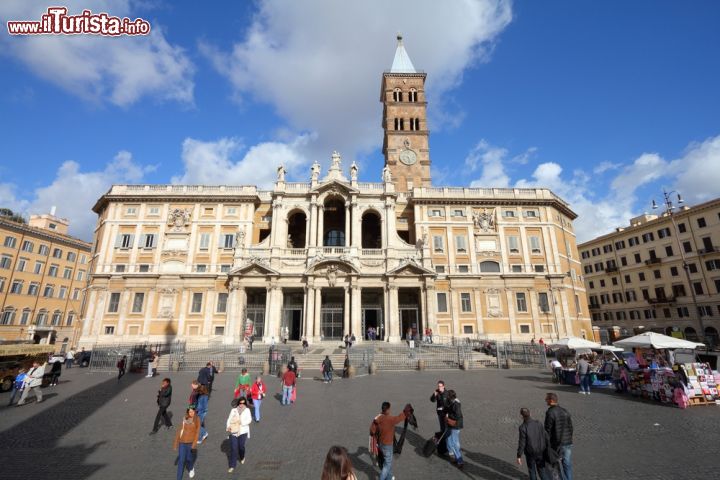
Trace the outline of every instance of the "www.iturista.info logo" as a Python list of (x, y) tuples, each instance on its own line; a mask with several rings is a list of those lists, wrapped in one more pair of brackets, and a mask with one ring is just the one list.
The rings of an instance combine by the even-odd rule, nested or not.
[(67, 7), (57, 6), (48, 8), (46, 13), (42, 15), (40, 21), (7, 21), (7, 27), (9, 35), (68, 35), (87, 34), (113, 36), (130, 35), (149, 35), (151, 28), (150, 23), (142, 18), (132, 20), (126, 17), (122, 18), (104, 13), (93, 13), (87, 9), (83, 10), (81, 14), (69, 16)]

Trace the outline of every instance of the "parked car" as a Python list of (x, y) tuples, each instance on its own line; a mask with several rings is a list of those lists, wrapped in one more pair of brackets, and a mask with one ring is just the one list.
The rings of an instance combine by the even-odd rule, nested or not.
[[(45, 363), (48, 359), (48, 355), (54, 351), (55, 345), (24, 344), (0, 345), (0, 392), (5, 392), (11, 390), (14, 381), (20, 369), (27, 369), (31, 368), (34, 361)], [(48, 384), (48, 378), (43, 378), (43, 385)]]
[(91, 359), (92, 351), (81, 351), (76, 354), (75, 358), (75, 362), (78, 366), (83, 367), (88, 367)]

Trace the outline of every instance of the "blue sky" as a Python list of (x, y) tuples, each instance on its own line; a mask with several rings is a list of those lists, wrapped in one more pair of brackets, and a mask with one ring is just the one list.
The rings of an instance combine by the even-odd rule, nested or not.
[[(197, 2), (108, 0), (68, 2), (71, 13), (86, 8), (120, 16), (148, 18), (154, 28), (151, 37), (15, 37), (0, 35), (0, 204), (28, 214), (49, 210), (52, 205), (73, 222), (72, 233), (90, 239), (95, 217), (89, 207), (113, 183), (222, 183), (271, 185), (277, 164), (286, 164), (291, 180), (307, 180), (314, 159), (327, 165), (333, 148), (342, 152), (345, 168), (355, 159), (360, 165), (360, 180), (379, 181), (382, 166), (379, 90), (382, 69), (390, 68), (398, 30), (404, 34), (406, 48), (416, 67), (427, 72), (434, 184), (492, 186), (547, 186), (568, 200), (580, 216), (575, 225), (582, 241), (627, 223), (630, 216), (646, 211), (663, 188), (680, 190), (691, 204), (720, 196), (720, 28), (720, 2), (610, 1), (503, 2), (499, 1), (414, 1), (376, 2), (214, 2), (213, 8), (197, 9)], [(48, 5), (13, 0), (0, 3), (0, 20), (37, 19)]]

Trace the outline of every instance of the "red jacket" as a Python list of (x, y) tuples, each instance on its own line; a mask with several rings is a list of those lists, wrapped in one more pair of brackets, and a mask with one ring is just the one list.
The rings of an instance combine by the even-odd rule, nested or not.
[(283, 375), (282, 381), (283, 379), (283, 385), (288, 386), (293, 386), (295, 385), (296, 377), (295, 373), (289, 370)]
[(251, 395), (253, 400), (260, 400), (261, 398), (261, 394), (265, 394), (266, 392), (266, 387), (263, 381), (259, 384), (256, 382), (252, 384), (251, 391)]

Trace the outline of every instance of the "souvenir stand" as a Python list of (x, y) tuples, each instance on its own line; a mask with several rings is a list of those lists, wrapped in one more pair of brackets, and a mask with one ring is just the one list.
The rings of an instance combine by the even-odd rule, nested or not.
[(628, 370), (629, 390), (632, 395), (665, 403), (683, 403), (686, 398), (688, 405), (715, 404), (716, 400), (720, 404), (717, 387), (716, 375), (705, 364), (695, 363), (675, 363), (675, 351), (681, 349), (689, 349), (693, 350), (702, 344), (667, 336), (653, 332), (647, 332), (640, 335), (615, 342), (617, 346), (633, 348), (634, 356), (624, 356)]
[(582, 354), (591, 352), (590, 348), (596, 348), (600, 346), (598, 343), (592, 342), (582, 338), (574, 337), (566, 337), (550, 344), (552, 347), (557, 348), (556, 355), (557, 360), (563, 365), (560, 378), (562, 384), (571, 385), (577, 385), (576, 372), (576, 367), (578, 351)]

